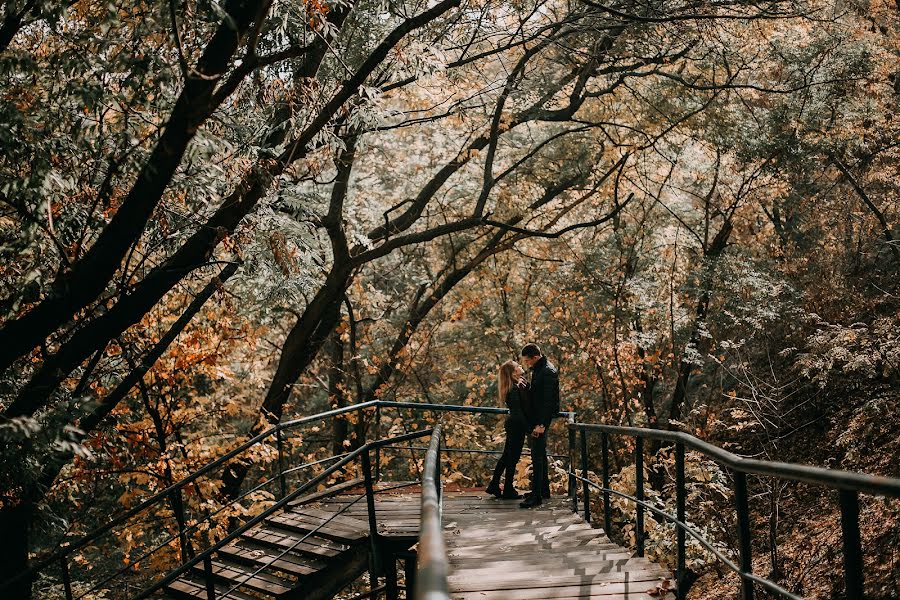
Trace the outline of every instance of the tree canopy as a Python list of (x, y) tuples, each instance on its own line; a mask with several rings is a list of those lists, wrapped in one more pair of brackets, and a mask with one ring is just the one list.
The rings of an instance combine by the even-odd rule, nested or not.
[[(562, 370), (563, 408), (578, 411), (579, 420), (682, 430), (754, 456), (898, 476), (900, 238), (898, 12), (892, 3), (818, 0), (439, 0), (7, 1), (0, 8), (0, 460), (0, 531), (12, 542), (0, 561), (0, 579), (225, 453), (273, 423), (373, 399), (496, 405), (496, 366), (536, 341)], [(759, 480), (757, 518), (766, 569), (799, 593), (823, 598), (835, 593), (834, 506), (819, 503), (814, 490)], [(900, 582), (898, 505), (874, 498), (862, 512), (872, 597), (888, 597)], [(733, 528), (718, 511), (730, 494), (724, 474), (693, 458), (691, 477), (718, 485), (719, 495), (697, 487), (695, 520), (727, 548), (735, 547)], [(312, 459), (359, 444), (374, 427), (373, 415), (294, 440), (293, 457)], [(226, 506), (257, 463), (273, 459), (259, 454), (179, 500), (197, 511)], [(103, 555), (125, 565), (160, 532), (136, 525), (82, 555), (86, 565)], [(461, 417), (445, 430), (449, 439), (492, 449), (503, 429), (498, 421)], [(698, 546), (691, 564), (703, 597), (719, 597), (728, 584)], [(450, 479), (469, 486), (485, 485), (486, 463), (464, 458)], [(671, 531), (657, 522), (648, 543), (652, 557), (672, 563)], [(218, 528), (272, 500), (261, 493), (220, 516)], [(426, 419), (397, 413), (388, 430), (425, 426)], [(175, 550), (133, 570), (161, 570), (178, 561)], [(659, 503), (673, 502), (672, 491), (651, 477)], [(662, 474), (673, 454), (659, 447), (654, 468)], [(634, 468), (618, 461), (620, 486), (634, 480)], [(34, 588), (52, 598), (52, 581), (39, 580)]]

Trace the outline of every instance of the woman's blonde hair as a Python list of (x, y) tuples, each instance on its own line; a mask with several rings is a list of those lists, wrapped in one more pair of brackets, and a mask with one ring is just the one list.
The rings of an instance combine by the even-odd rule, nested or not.
[(499, 402), (501, 406), (504, 405), (505, 400), (508, 393), (516, 383), (516, 376), (515, 378), (516, 369), (519, 365), (515, 360), (509, 360), (500, 365), (498, 372), (498, 386)]

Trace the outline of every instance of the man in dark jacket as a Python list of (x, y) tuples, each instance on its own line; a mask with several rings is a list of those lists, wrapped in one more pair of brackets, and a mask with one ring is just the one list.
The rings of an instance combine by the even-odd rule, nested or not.
[(532, 459), (532, 492), (519, 506), (523, 508), (530, 508), (541, 505), (543, 498), (550, 498), (547, 447), (547, 438), (552, 419), (557, 415), (560, 405), (558, 369), (544, 357), (536, 344), (528, 344), (521, 350), (521, 362), (532, 370), (531, 389), (531, 406), (529, 411), (533, 428), (528, 438)]

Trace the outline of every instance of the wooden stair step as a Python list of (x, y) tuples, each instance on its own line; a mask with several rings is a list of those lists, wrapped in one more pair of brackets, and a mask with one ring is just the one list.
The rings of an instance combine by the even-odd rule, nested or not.
[(315, 573), (324, 568), (326, 563), (291, 552), (284, 554), (284, 550), (254, 543), (248, 540), (240, 540), (239, 542), (222, 548), (219, 553), (230, 560), (258, 566), (269, 565), (274, 569), (288, 573), (297, 577), (301, 577)]
[[(539, 565), (542, 556), (548, 560), (548, 552), (544, 551), (525, 554), (519, 552), (514, 548), (502, 552), (498, 551), (489, 556), (481, 552), (465, 554), (457, 553), (450, 555), (451, 563), (455, 565), (473, 564), (490, 564), (507, 562), (520, 563), (526, 565)], [(566, 564), (575, 565), (585, 562), (591, 563), (605, 561), (626, 560), (631, 558), (631, 553), (623, 549), (604, 551), (578, 556), (566, 552), (564, 560)], [(505, 568), (513, 568), (511, 564)]]
[(324, 489), (299, 497), (291, 501), (286, 504), (290, 507), (300, 506), (306, 504), (319, 501), (326, 498), (339, 494), (342, 492), (358, 487), (364, 484), (363, 478), (357, 478), (333, 485)]
[(336, 556), (347, 550), (348, 546), (314, 536), (310, 536), (298, 543), (305, 535), (281, 529), (264, 527), (253, 529), (244, 533), (241, 538), (284, 550), (289, 549), (299, 554), (326, 559)]
[[(208, 600), (205, 581), (202, 579), (197, 579), (192, 576), (183, 575), (164, 587), (166, 593), (171, 597), (186, 600)], [(258, 597), (252, 596), (237, 590), (235, 590), (228, 595), (228, 599), (241, 600), (259, 600)], [(217, 582), (213, 584), (218, 598), (222, 596), (229, 590), (231, 586)]]
[(301, 533), (313, 533), (317, 537), (330, 539), (341, 543), (352, 544), (366, 538), (368, 533), (368, 527), (364, 530), (353, 529), (326, 519), (292, 512), (287, 512), (270, 516), (266, 519), (267, 523), (273, 524), (278, 527)]
[(614, 552), (628, 552), (614, 544), (606, 544), (592, 540), (579, 542), (570, 540), (562, 540), (558, 541), (515, 541), (484, 545), (448, 545), (448, 556), (482, 556), (490, 559), (494, 553), (505, 554), (509, 552), (514, 552), (521, 555), (547, 553), (551, 551), (555, 554), (573, 554), (583, 551), (590, 552), (595, 556), (605, 553)]
[(326, 518), (332, 518), (331, 523), (338, 523), (345, 527), (368, 532), (368, 521), (365, 519), (361, 519), (351, 516), (346, 512), (339, 514), (335, 511), (328, 511), (320, 508), (309, 506), (304, 506), (291, 509), (290, 514), (303, 514), (311, 517)]
[[(240, 584), (240, 587), (278, 597), (291, 591), (296, 582), (269, 573), (264, 570), (256, 573), (259, 567), (245, 565), (222, 558), (212, 560), (212, 574), (221, 581), (226, 581), (229, 588)], [(199, 577), (205, 577), (205, 572), (202, 563), (194, 567), (195, 574)]]
[[(587, 564), (582, 566), (568, 566), (563, 563), (555, 562), (544, 565), (534, 565), (526, 571), (521, 572), (513, 569), (508, 569), (508, 574), (504, 575), (507, 580), (530, 579), (540, 580), (549, 577), (586, 577), (617, 573), (621, 574), (639, 572), (632, 569), (622, 569), (610, 563)], [(448, 582), (466, 581), (470, 579), (478, 580), (483, 577), (488, 578), (495, 577), (497, 572), (496, 568), (480, 568), (474, 567), (468, 568), (461, 574), (455, 575), (451, 574), (448, 578)], [(671, 577), (671, 573), (659, 568), (657, 572), (661, 578)], [(648, 566), (642, 570), (651, 570)]]
[(462, 543), (470, 543), (474, 544), (496, 542), (502, 540), (507, 543), (513, 540), (519, 541), (536, 540), (550, 540), (569, 539), (573, 540), (606, 539), (603, 534), (591, 529), (570, 531), (549, 529), (530, 532), (524, 530), (516, 531), (509, 531), (502, 529), (496, 530), (492, 536), (481, 533), (473, 534), (468, 533), (464, 527), (448, 527), (444, 528), (454, 530), (454, 539)]
[[(659, 568), (628, 572), (604, 572), (592, 574), (576, 574), (572, 575), (560, 574), (545, 575), (539, 578), (539, 587), (555, 587), (571, 585), (596, 585), (633, 582), (655, 582), (671, 577), (671, 574)], [(458, 591), (481, 591), (505, 589), (518, 589), (523, 583), (534, 584), (535, 580), (535, 572), (519, 573), (506, 571), (480, 572), (478, 577), (472, 577), (467, 570), (466, 574), (448, 577), (448, 584), (451, 590)]]

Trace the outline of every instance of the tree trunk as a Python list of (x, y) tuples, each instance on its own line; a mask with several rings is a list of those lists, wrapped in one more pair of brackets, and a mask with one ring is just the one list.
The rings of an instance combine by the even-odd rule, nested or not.
[[(733, 226), (730, 220), (726, 220), (711, 243), (704, 252), (705, 263), (701, 285), (701, 292), (695, 308), (695, 319), (693, 323), (688, 345), (696, 348), (700, 341), (700, 330), (706, 319), (711, 298), (713, 284), (712, 279), (717, 260), (726, 249), (728, 240), (733, 230)], [(679, 420), (684, 403), (687, 397), (687, 390), (691, 377), (694, 365), (682, 356), (679, 366), (675, 388), (669, 410), (668, 418), (669, 422)]]
[[(237, 263), (232, 263), (224, 268), (220, 274), (212, 279), (192, 301), (182, 315), (170, 328), (153, 348), (143, 357), (141, 361), (120, 383), (116, 388), (107, 395), (93, 411), (78, 422), (78, 429), (83, 432), (81, 439), (85, 439), (112, 411), (144, 376), (186, 327), (193, 317), (213, 294), (238, 268)], [(39, 502), (50, 489), (61, 471), (73, 458), (72, 452), (54, 454), (43, 461), (40, 478), (30, 493), (35, 502)]]
[[(0, 546), (0, 584), (22, 573), (27, 569), (30, 533), (33, 517), (33, 503), (29, 500), (23, 500), (20, 504), (13, 506), (4, 506), (0, 511), (0, 539), (5, 540)], [(11, 598), (27, 600), (31, 598), (32, 578), (24, 577), (7, 587), (0, 589), (0, 595), (5, 598)]]
[[(328, 343), (330, 360), (328, 385), (329, 403), (333, 409), (341, 408), (347, 405), (346, 390), (346, 374), (344, 366), (344, 347), (341, 337), (341, 330), (339, 326), (334, 330)], [(349, 430), (349, 424), (345, 416), (340, 416), (333, 419), (333, 434), (332, 455), (338, 455), (345, 451), (345, 444)]]
[(182, 159), (185, 151), (201, 125), (217, 107), (212, 104), (213, 92), (254, 19), (266, 3), (250, 0), (231, 0), (224, 7), (229, 16), (222, 22), (206, 47), (192, 75), (188, 77), (159, 140), (119, 209), (87, 253), (55, 281), (47, 297), (23, 316), (7, 321), (0, 330), (0, 371), (5, 370), (18, 358), (29, 352), (98, 297), (105, 290), (129, 249), (142, 234), (147, 222), (161, 199)]

